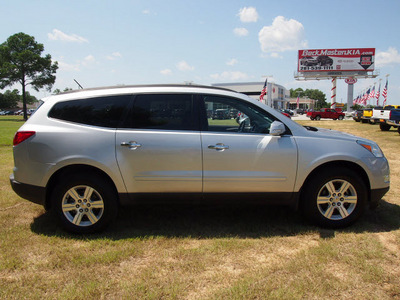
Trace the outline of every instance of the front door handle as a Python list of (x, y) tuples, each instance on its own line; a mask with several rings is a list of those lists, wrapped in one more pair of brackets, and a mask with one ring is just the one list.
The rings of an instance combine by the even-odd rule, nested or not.
[(128, 148), (134, 150), (136, 149), (142, 146), (142, 145), (138, 143), (135, 141), (132, 141), (128, 142), (121, 142), (121, 146), (128, 147), (130, 147)]
[(209, 145), (208, 148), (210, 149), (214, 149), (218, 151), (223, 151), (229, 149), (229, 146), (225, 145), (222, 143), (218, 143), (215, 145)]

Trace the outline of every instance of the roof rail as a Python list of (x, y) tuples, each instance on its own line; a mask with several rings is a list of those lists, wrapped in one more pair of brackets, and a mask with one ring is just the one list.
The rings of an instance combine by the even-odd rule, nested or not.
[(70, 90), (65, 92), (61, 92), (59, 95), (63, 94), (76, 93), (84, 91), (91, 91), (102, 90), (111, 89), (130, 88), (135, 88), (156, 87), (172, 87), (193, 88), (201, 88), (208, 89), (221, 90), (233, 92), (237, 93), (237, 91), (221, 87), (203, 85), (189, 84), (145, 84), (143, 85), (126, 85), (110, 86), (87, 88), (76, 90)]

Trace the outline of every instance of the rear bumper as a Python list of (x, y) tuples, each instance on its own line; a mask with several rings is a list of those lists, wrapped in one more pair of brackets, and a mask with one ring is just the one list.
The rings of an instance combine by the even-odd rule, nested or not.
[(14, 174), (10, 175), (10, 183), (15, 193), (22, 198), (23, 198), (34, 203), (39, 204), (44, 206), (45, 205), (46, 193), (46, 188), (44, 187), (35, 186), (18, 182), (14, 178)]
[(388, 120), (386, 123), (387, 124), (393, 126), (399, 127), (400, 125), (399, 121)]

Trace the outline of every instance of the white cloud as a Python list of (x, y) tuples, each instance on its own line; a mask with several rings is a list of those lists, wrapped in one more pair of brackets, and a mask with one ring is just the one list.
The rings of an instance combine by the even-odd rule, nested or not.
[(142, 14), (150, 14), (150, 10), (146, 9), (142, 11)]
[(181, 71), (193, 71), (194, 69), (194, 67), (189, 65), (186, 61), (180, 61), (177, 65), (176, 67)]
[(304, 38), (305, 34), (303, 25), (299, 22), (297, 20), (291, 19), (290, 20), (286, 19), (282, 16), (277, 16), (274, 20), (271, 26), (265, 26), (260, 30), (259, 35), (259, 40), (261, 47), (262, 51), (267, 53), (274, 52), (281, 52), (289, 50), (296, 50), (302, 48), (307, 48), (308, 46), (307, 42)]
[(80, 71), (80, 67), (79, 64), (69, 64), (65, 62), (59, 60), (58, 63), (59, 69), (63, 71), (76, 71), (74, 72)]
[(233, 31), (235, 35), (240, 36), (247, 36), (249, 32), (248, 31), (246, 28), (235, 28)]
[(377, 51), (375, 59), (377, 68), (378, 67), (380, 67), (392, 64), (399, 64), (400, 62), (400, 55), (397, 49), (393, 47), (389, 47), (387, 51)]
[(96, 63), (96, 60), (94, 56), (93, 55), (89, 55), (87, 56), (86, 56), (82, 62), (83, 67), (84, 66), (88, 66), (93, 64)]
[(161, 70), (160, 73), (163, 75), (171, 75), (172, 73), (173, 72), (169, 69), (163, 69), (165, 70)]
[(48, 38), (51, 40), (56, 40), (70, 42), (77, 42), (79, 43), (88, 42), (88, 40), (82, 37), (75, 34), (68, 35), (57, 29), (53, 29), (52, 33), (48, 33)]
[(239, 15), (241, 22), (247, 22), (245, 23), (252, 22), (257, 22), (259, 16), (258, 15), (256, 8), (252, 7), (244, 7), (239, 10)]
[(273, 54), (272, 52), (270, 56), (274, 58), (284, 58), (280, 55), (278, 54), (280, 53), (273, 52)]
[(95, 62), (95, 57), (93, 55), (89, 55), (85, 57), (84, 60), (84, 61), (89, 63), (90, 62)]
[(230, 59), (226, 64), (230, 66), (232, 66), (238, 63), (238, 60), (233, 58), (234, 59)]
[(105, 57), (109, 60), (115, 60), (116, 58), (120, 58), (123, 56), (118, 52), (114, 52), (110, 55), (109, 55)]
[(226, 71), (219, 74), (213, 74), (209, 76), (215, 80), (226, 80), (231, 81), (244, 80), (248, 78), (248, 75), (245, 73), (238, 71), (234, 71), (230, 72)]

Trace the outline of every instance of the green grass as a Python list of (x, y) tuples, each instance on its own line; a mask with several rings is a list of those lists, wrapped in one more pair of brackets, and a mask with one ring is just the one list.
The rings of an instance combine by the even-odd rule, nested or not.
[[(377, 141), (387, 156), (391, 166), (391, 189), (380, 206), (374, 211), (367, 211), (364, 217), (355, 225), (345, 230), (323, 230), (305, 223), (298, 213), (279, 207), (161, 206), (140, 206), (123, 209), (117, 220), (104, 233), (85, 236), (70, 235), (60, 230), (51, 214), (45, 212), (43, 208), (19, 198), (11, 189), (7, 178), (13, 169), (12, 152), (12, 138), (16, 130), (23, 124), (18, 117), (0, 117), (0, 299), (97, 299), (101, 298), (122, 299), (354, 299), (400, 299), (400, 198), (400, 163), (397, 159), (400, 136), (395, 130), (381, 132), (378, 126), (356, 123), (352, 121), (305, 121), (301, 124), (341, 130)], [(228, 120), (214, 120), (216, 125)]]
[(0, 116), (0, 146), (8, 146), (12, 145), (13, 138), (15, 133), (18, 129), (20, 127), (23, 125), (23, 117), (21, 116)]
[(236, 121), (235, 119), (228, 119), (222, 120), (214, 119), (216, 120), (208, 119), (208, 124), (211, 125), (231, 126), (238, 127), (239, 125)]

